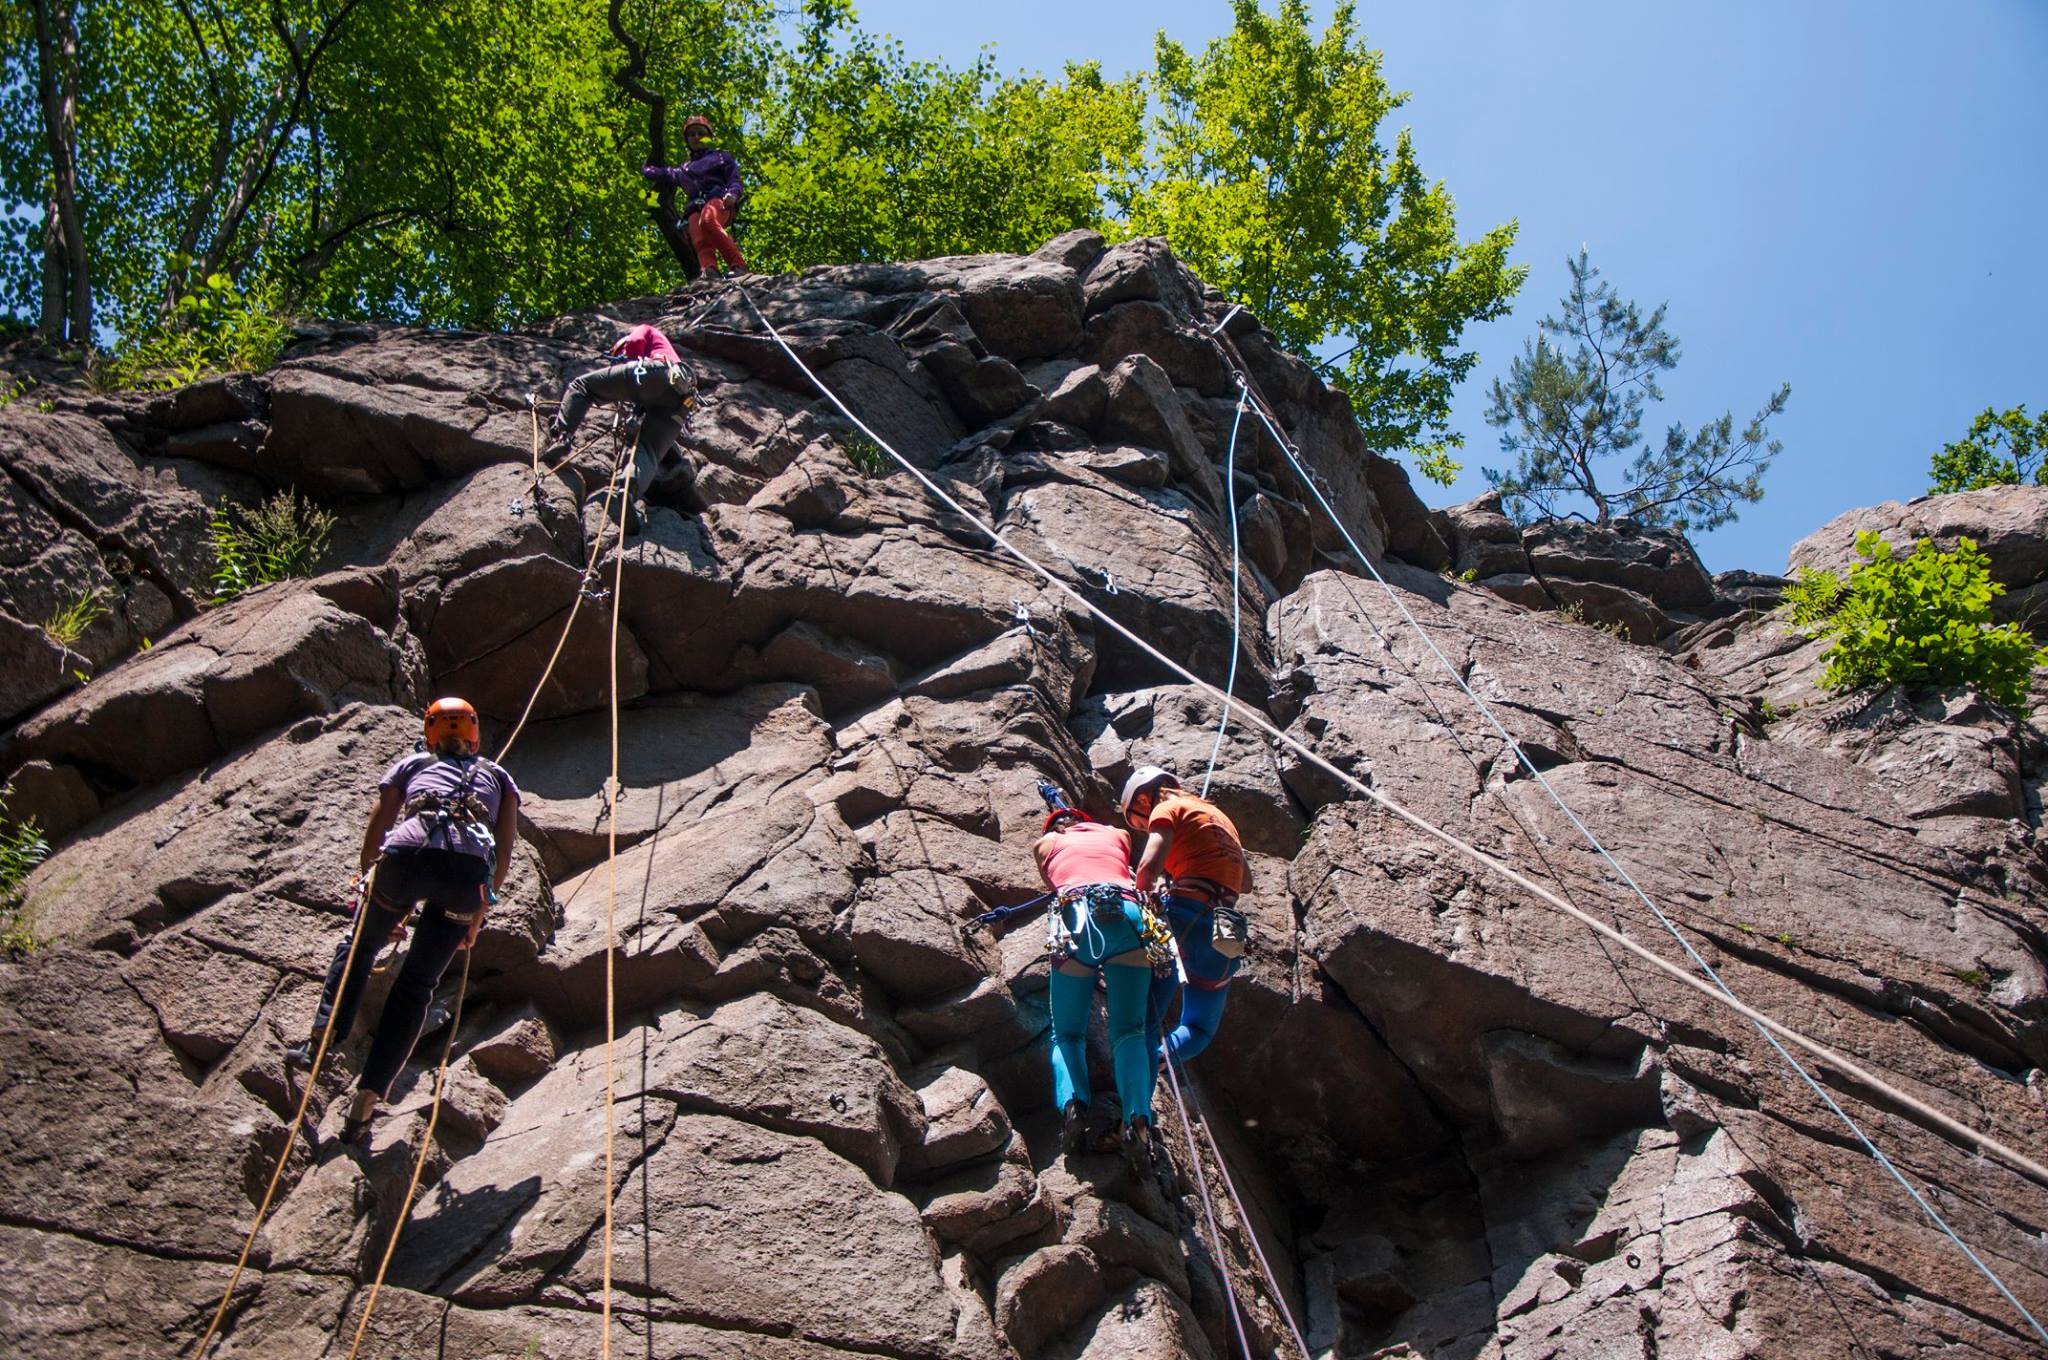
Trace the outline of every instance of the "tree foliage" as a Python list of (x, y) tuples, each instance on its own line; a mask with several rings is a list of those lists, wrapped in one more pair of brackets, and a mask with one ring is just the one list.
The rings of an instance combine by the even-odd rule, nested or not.
[(1283, 0), (1271, 15), (1254, 0), (1235, 0), (1233, 29), (1195, 56), (1162, 34), (1156, 49), (1156, 154), (1136, 177), (1130, 195), (1128, 229), (1163, 236), (1197, 273), (1254, 311), (1290, 347), (1304, 352), (1332, 342), (1347, 346), (1335, 365), (1370, 444), (1389, 451), (1414, 450), (1425, 472), (1448, 484), (1458, 471), (1448, 452), (1463, 441), (1448, 428), (1451, 395), (1478, 357), (1459, 346), (1466, 324), (1503, 315), (1527, 270), (1507, 263), (1516, 225), (1495, 226), (1470, 243), (1458, 240), (1453, 199), (1443, 183), (1424, 176), (1405, 128), (1386, 141), (1381, 126), (1408, 98), (1385, 83), (1380, 53), (1364, 45), (1350, 3), (1339, 3), (1320, 38), (1313, 33), (1303, 0)]
[(1947, 444), (1932, 458), (1930, 493), (1957, 492), (1998, 485), (2048, 484), (2048, 410), (2030, 420), (2024, 403), (2001, 412), (1987, 406), (1973, 421), (1964, 439)]
[[(1679, 342), (1664, 326), (1665, 306), (1646, 314), (1603, 281), (1583, 249), (1567, 262), (1573, 280), (1557, 314), (1539, 321), (1539, 334), (1512, 363), (1508, 380), (1494, 379), (1486, 420), (1504, 431), (1500, 446), (1518, 459), (1512, 471), (1483, 470), (1512, 518), (1583, 516), (1581, 501), (1592, 506), (1594, 523), (1606, 524), (1618, 513), (1646, 524), (1694, 531), (1711, 529), (1736, 519), (1738, 505), (1762, 499), (1762, 478), (1783, 445), (1769, 438), (1768, 422), (1783, 411), (1791, 388), (1783, 384), (1738, 434), (1728, 412), (1688, 433), (1679, 422), (1668, 426), (1662, 444), (1646, 443), (1641, 427), (1648, 404), (1664, 398), (1658, 375), (1674, 370), (1680, 359)], [(1606, 465), (1629, 458), (1618, 484)]]
[(846, 0), (809, 0), (789, 58), (779, 63), (740, 149), (751, 192), (745, 210), (749, 262), (757, 269), (788, 269), (824, 261), (871, 261), (993, 251), (1027, 251), (1071, 227), (1099, 223), (1105, 194), (1140, 152), (1143, 93), (1138, 80), (1106, 81), (1095, 65), (1069, 66), (1064, 82), (999, 75), (988, 51), (963, 71), (909, 58), (900, 43), (877, 38), (856, 26)]
[(1929, 539), (1920, 539), (1909, 557), (1901, 559), (1877, 533), (1862, 530), (1854, 543), (1859, 558), (1845, 582), (1831, 572), (1804, 572), (1792, 599), (1794, 623), (1812, 635), (1835, 638), (1824, 654), (1823, 687), (1836, 691), (1895, 684), (1916, 688), (1966, 685), (2025, 716), (2032, 671), (2048, 662), (2048, 655), (2019, 624), (1993, 625), (1991, 605), (2005, 588), (1990, 577), (1989, 560), (1972, 539), (1960, 537), (1954, 550), (1939, 551)]
[(43, 227), (58, 181), (45, 127), (34, 15), (48, 9), (76, 25), (77, 195), (99, 320), (72, 339), (124, 336), (130, 347), (192, 355), (205, 347), (184, 333), (226, 287), (290, 312), (499, 328), (674, 284), (681, 270), (672, 202), (642, 187), (641, 163), (675, 155), (671, 113), (703, 112), (741, 161), (749, 192), (737, 229), (755, 269), (1031, 248), (1074, 226), (1163, 235), (1207, 280), (1252, 308), (1292, 347), (1349, 346), (1335, 364), (1371, 443), (1447, 461), (1449, 396), (1475, 360), (1459, 343), (1465, 324), (1501, 314), (1524, 273), (1507, 262), (1512, 223), (1461, 243), (1448, 190), (1422, 173), (1408, 134), (1382, 131), (1401, 103), (1344, 4), (1318, 36), (1302, 0), (1238, 0), (1232, 33), (1194, 54), (1161, 35), (1154, 71), (1116, 78), (1083, 61), (1052, 76), (1002, 74), (989, 51), (964, 67), (919, 60), (860, 26), (849, 0), (804, 0), (792, 23), (768, 0), (683, 5), (647, 0), (10, 0), (0, 10), (0, 200), (0, 300), (15, 317), (39, 316), (51, 254)]

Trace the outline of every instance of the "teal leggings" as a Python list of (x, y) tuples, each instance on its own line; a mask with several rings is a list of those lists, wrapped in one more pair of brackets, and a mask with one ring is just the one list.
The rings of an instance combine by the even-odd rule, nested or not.
[[(1150, 967), (1107, 963), (1102, 968), (1108, 994), (1108, 1032), (1112, 1051), (1116, 1088), (1125, 1124), (1140, 1116), (1150, 1119), (1154, 1078), (1152, 1046), (1146, 1039), (1146, 1021), (1152, 974)], [(1049, 981), (1053, 1047), (1051, 1058), (1055, 1108), (1063, 1111), (1071, 1101), (1089, 1102), (1089, 1084), (1086, 1055), (1086, 1035), (1095, 986), (1095, 975), (1074, 976), (1054, 968)]]

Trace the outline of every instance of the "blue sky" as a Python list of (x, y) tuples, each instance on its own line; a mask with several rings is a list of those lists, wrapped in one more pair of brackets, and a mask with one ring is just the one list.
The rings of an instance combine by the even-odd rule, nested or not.
[[(1466, 436), (1466, 475), (1450, 491), (1418, 483), (1431, 503), (1450, 504), (1485, 490), (1479, 467), (1505, 461), (1483, 416), (1487, 388), (1565, 289), (1565, 257), (1584, 242), (1610, 282), (1646, 306), (1663, 300), (1684, 355), (1648, 425), (1695, 423), (1733, 407), (1739, 425), (1781, 380), (1794, 390), (1774, 433), (1786, 444), (1761, 503), (1697, 543), (1710, 569), (1782, 570), (1789, 545), (1844, 509), (1924, 491), (1929, 456), (1987, 405), (2048, 405), (2048, 266), (2040, 243), (2048, 212), (2040, 144), (2048, 119), (2048, 5), (2028, 0), (1961, 0), (1938, 6), (1882, 0), (1670, 5), (1442, 0), (1358, 7), (1366, 41), (1384, 51), (1389, 81), (1413, 97), (1396, 117), (1413, 128), (1423, 168), (1452, 189), (1465, 235), (1512, 217), (1521, 223), (1515, 258), (1532, 270), (1511, 317), (1467, 332), (1482, 364), (1458, 395), (1453, 426)], [(912, 54), (963, 64), (990, 43), (1002, 69), (1056, 72), (1068, 58), (1098, 59), (1111, 74), (1149, 67), (1155, 31), (1196, 47), (1229, 26), (1228, 4), (1036, 0), (1030, 5), (964, 5), (955, 0), (867, 0), (863, 23), (902, 39)]]

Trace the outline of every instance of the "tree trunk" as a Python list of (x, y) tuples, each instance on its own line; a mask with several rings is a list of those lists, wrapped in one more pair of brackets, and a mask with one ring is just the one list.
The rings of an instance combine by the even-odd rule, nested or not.
[[(629, 54), (628, 65), (614, 75), (614, 80), (631, 98), (649, 108), (650, 162), (663, 165), (668, 163), (665, 129), (667, 98), (647, 88), (643, 81), (646, 69), (644, 49), (625, 29), (622, 17), (623, 0), (609, 0), (608, 17), (613, 34)], [(695, 249), (689, 241), (687, 229), (675, 209), (675, 186), (665, 184), (660, 187), (655, 205), (648, 212), (674, 255), (682, 266), (687, 279), (698, 279), (700, 268)]]
[[(77, 201), (76, 124), (78, 49), (74, 9), (69, 0), (34, 0), (34, 18), (38, 58), (38, 90), (53, 178), (53, 201), (64, 266), (68, 279), (68, 338), (74, 343), (88, 345), (92, 342), (92, 303), (88, 248)], [(47, 320), (53, 313), (46, 297), (43, 314)], [(46, 257), (46, 286), (52, 272)]]
[(61, 340), (64, 335), (68, 293), (62, 232), (58, 205), (53, 192), (47, 199), (44, 234), (43, 280), (39, 331), (46, 340)]

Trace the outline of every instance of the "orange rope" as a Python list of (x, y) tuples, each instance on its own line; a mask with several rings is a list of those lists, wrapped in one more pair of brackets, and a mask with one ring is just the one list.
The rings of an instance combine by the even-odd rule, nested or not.
[[(306, 1079), (305, 1089), (287, 1132), (287, 1143), (278, 1158), (226, 1288), (207, 1329), (191, 1356), (199, 1360), (220, 1330), (233, 1295), (273, 1201), (301, 1127), (330, 1044), (338, 1005), (330, 1009)], [(352, 1358), (359, 1347), (418, 1184), (437, 1121), (446, 1068), (458, 1029), (470, 963), (467, 950), (449, 1038), (437, 1070), (433, 1104), (406, 1196), (406, 1205), (395, 1224), (350, 1352)], [(502, 763), (523, 730), (564, 649), (583, 597), (583, 589), (601, 554), (604, 535), (600, 532), (588, 559), (560, 637), (513, 730), (497, 754), (496, 761)], [(610, 525), (613, 499), (619, 499), (622, 547), (625, 498), (618, 497), (619, 475), (631, 445), (621, 440), (615, 453), (603, 503), (603, 520)], [(617, 765), (616, 716), (616, 616), (615, 612), (612, 702), (614, 717), (613, 764), (615, 780)], [(344, 981), (359, 943), (360, 929), (354, 929), (343, 967)], [(538, 407), (533, 413), (535, 482), (538, 488)], [(359, 886), (355, 914), (359, 926), (367, 893), (367, 881)], [(577, 453), (596, 446), (593, 439)], [(607, 1261), (609, 1265), (609, 1236), (607, 1232)]]
[[(271, 1205), (294, 1146), (315, 1089), (320, 1068), (328, 1051), (336, 1017), (340, 1008), (338, 1004), (331, 1007), (305, 1080), (305, 1087), (287, 1132), (287, 1142), (279, 1156), (229, 1281), (206, 1331), (192, 1354), (194, 1360), (202, 1356), (220, 1328), (232, 1297)], [(367, 877), (358, 876), (353, 907), (354, 920), (342, 973), (345, 982), (360, 943), (361, 929), (369, 894)]]
[(625, 527), (631, 496), (620, 496), (610, 639), (610, 767), (607, 812), (607, 869), (605, 983), (605, 1081), (606, 1103), (601, 1360), (611, 1360), (610, 1322), (612, 1299), (614, 1131), (615, 1079), (615, 910), (617, 879), (616, 856), (616, 813), (619, 791), (619, 764), (618, 638), (622, 599)]
[[(527, 724), (539, 697), (561, 656), (583, 599), (583, 591), (595, 569), (602, 547), (603, 535), (600, 531), (593, 545), (561, 633), (538, 682), (531, 693), (518, 720), (495, 759), (501, 764)], [(619, 475), (630, 446), (621, 440), (615, 454), (603, 504), (602, 517), (608, 526), (611, 519), (611, 505), (618, 488)]]
[(447, 1038), (438, 1064), (426, 1128), (421, 1137), (404, 1197), (395, 1218), (367, 1300), (352, 1341), (347, 1360), (356, 1359), (404, 1225), (409, 1215), (436, 1130), (447, 1069), (459, 1030), (474, 946), (470, 943), (463, 948), (464, 963)]

